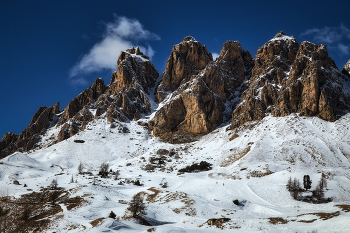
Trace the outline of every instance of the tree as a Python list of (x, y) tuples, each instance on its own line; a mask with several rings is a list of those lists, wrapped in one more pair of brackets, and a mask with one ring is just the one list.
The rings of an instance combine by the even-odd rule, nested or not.
[(78, 173), (81, 174), (83, 173), (84, 165), (82, 163), (81, 161), (78, 167)]
[(60, 195), (60, 192), (58, 191), (53, 191), (50, 196), (50, 198), (52, 205), (55, 205), (56, 201)]
[(322, 173), (320, 183), (319, 184), (321, 189), (324, 190), (322, 189), (327, 189), (327, 181), (324, 173)]
[(118, 179), (120, 175), (120, 173), (118, 169), (115, 173), (114, 178), (114, 180), (118, 180)]
[(303, 179), (303, 183), (304, 187), (306, 190), (311, 188), (312, 181), (310, 180), (310, 176), (308, 175), (304, 175)]
[(292, 190), (293, 182), (291, 177), (289, 177), (286, 187), (289, 192)]
[(70, 183), (74, 183), (73, 173), (71, 177)]
[(55, 179), (53, 179), (50, 185), (50, 188), (53, 190), (57, 190), (58, 189), (58, 185), (57, 178)]
[(141, 218), (142, 216), (146, 215), (146, 210), (147, 208), (144, 202), (143, 194), (139, 193), (133, 196), (131, 201), (130, 202), (128, 207), (127, 210), (131, 212), (133, 217), (137, 219)]
[(295, 177), (293, 181), (291, 193), (293, 198), (295, 199), (299, 199), (298, 198), (300, 194), (301, 188), (300, 181), (296, 178)]
[(102, 163), (100, 167), (99, 175), (101, 175), (101, 177), (108, 177), (109, 171), (108, 173), (109, 165), (108, 163)]
[(313, 197), (317, 198), (318, 199), (323, 199), (324, 197), (324, 193), (323, 188), (321, 188), (320, 182), (312, 192)]

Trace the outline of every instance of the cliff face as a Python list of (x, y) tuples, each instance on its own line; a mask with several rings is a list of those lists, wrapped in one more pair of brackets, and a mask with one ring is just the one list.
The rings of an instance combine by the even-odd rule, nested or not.
[(346, 111), (350, 109), (349, 104), (349, 95), (343, 86), (344, 76), (338, 69), (333, 61), (328, 55), (327, 49), (325, 45), (316, 45), (309, 42), (304, 42), (299, 45), (293, 37), (289, 37), (282, 31), (261, 47), (257, 51), (251, 79), (249, 81), (249, 86), (242, 95), (242, 101), (233, 112), (232, 117), (232, 127), (237, 127), (249, 121), (262, 119), (266, 114), (270, 113), (274, 116), (285, 116), (291, 113), (299, 113), (306, 116), (316, 116), (328, 121), (333, 121)]
[(163, 101), (168, 93), (175, 90), (180, 86), (181, 82), (185, 82), (189, 81), (190, 77), (199, 73), (203, 69), (204, 69), (209, 62), (212, 61), (212, 56), (207, 50), (206, 46), (202, 46), (200, 42), (196, 41), (193, 37), (187, 35), (182, 42), (174, 46), (173, 47), (170, 55), (166, 65), (166, 68), (162, 76), (162, 80), (157, 90), (157, 99), (159, 102)]
[(51, 126), (57, 122), (54, 116), (59, 113), (59, 102), (54, 105), (48, 108), (44, 106), (39, 108), (32, 118), (30, 124), (24, 129), (20, 135), (15, 134), (11, 132), (12, 133), (5, 133), (0, 143), (0, 158), (6, 157), (7, 155), (11, 154), (16, 151), (27, 151), (31, 150), (35, 148), (40, 139), (40, 135), (41, 135)]
[[(216, 61), (210, 61), (211, 57), (207, 52), (206, 48), (192, 37), (187, 37), (179, 44), (174, 46), (173, 50), (168, 60), (166, 72), (163, 75), (163, 79), (157, 91), (158, 101), (164, 100), (161, 104), (162, 106), (156, 113), (149, 125), (155, 136), (161, 137), (167, 141), (174, 142), (184, 142), (193, 135), (199, 135), (208, 133), (224, 122), (225, 103), (235, 100), (238, 94), (237, 91), (241, 86), (246, 77), (249, 77), (251, 68), (253, 63), (249, 51), (245, 52), (241, 47), (240, 42), (229, 41), (225, 42), (219, 57)], [(182, 54), (186, 54), (186, 59), (181, 59), (181, 56), (177, 59), (172, 58), (178, 54), (178, 49)]]

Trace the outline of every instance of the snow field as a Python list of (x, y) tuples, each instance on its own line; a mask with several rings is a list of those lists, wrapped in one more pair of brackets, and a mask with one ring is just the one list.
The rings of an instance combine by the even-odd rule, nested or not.
[[(227, 126), (223, 126), (193, 143), (172, 145), (164, 143), (150, 134), (148, 130), (134, 122), (122, 123), (129, 129), (129, 133), (119, 133), (117, 128), (111, 129), (108, 122), (101, 118), (89, 124), (86, 130), (58, 144), (26, 154), (17, 152), (1, 161), (0, 168), (0, 193), (17, 196), (34, 191), (39, 191), (41, 187), (46, 187), (56, 178), (59, 186), (71, 191), (71, 196), (81, 196), (87, 201), (82, 206), (69, 211), (62, 205), (62, 217), (54, 222), (48, 232), (145, 232), (152, 227), (143, 226), (132, 220), (123, 220), (128, 203), (135, 193), (144, 192), (147, 206), (147, 216), (155, 225), (155, 232), (233, 232), (305, 232), (315, 230), (319, 232), (348, 232), (350, 214), (334, 206), (338, 204), (350, 204), (350, 174), (349, 170), (350, 140), (349, 124), (350, 115), (346, 115), (339, 120), (333, 123), (310, 117), (301, 117), (295, 114), (286, 117), (276, 118), (269, 116), (258, 122), (252, 122), (241, 127), (235, 132), (239, 137), (229, 140), (233, 132), (226, 130)], [(312, 181), (312, 190), (321, 178), (321, 171), (328, 175), (328, 189), (324, 196), (333, 198), (333, 202), (325, 204), (313, 204), (293, 200), (285, 186), (289, 177), (296, 177), (302, 182), (303, 176), (309, 174)], [(155, 156), (158, 149), (175, 149), (180, 159), (170, 158), (171, 162), (166, 162), (164, 171), (147, 172), (140, 168), (148, 163), (148, 158)], [(96, 178), (96, 185), (92, 185), (93, 176), (76, 174), (80, 161), (85, 167), (84, 171), (91, 171), (96, 177), (101, 163), (109, 163), (111, 170), (120, 170), (120, 180)], [(214, 165), (213, 169), (207, 172), (178, 174), (178, 169), (204, 160)], [(210, 226), (206, 222), (209, 218), (231, 218), (223, 230)], [(332, 213), (340, 210), (339, 216), (324, 220), (313, 213)], [(137, 186), (130, 184), (118, 185), (119, 181), (124, 179), (140, 180), (143, 186)], [(288, 220), (286, 224), (271, 224), (268, 219), (278, 217)], [(108, 219), (108, 215), (112, 211), (119, 217), (119, 221)], [(99, 225), (93, 227), (89, 222), (104, 217)], [(46, 135), (54, 134), (57, 129), (52, 128)], [(169, 187), (163, 188), (159, 185), (166, 181)], [(242, 204), (238, 206), (232, 203), (237, 199)], [(83, 143), (74, 143), (77, 139), (86, 141)], [(21, 185), (14, 185), (13, 180), (18, 180)], [(78, 183), (70, 183), (72, 176)], [(264, 174), (255, 178), (254, 174)], [(72, 224), (78, 227), (72, 229)]]

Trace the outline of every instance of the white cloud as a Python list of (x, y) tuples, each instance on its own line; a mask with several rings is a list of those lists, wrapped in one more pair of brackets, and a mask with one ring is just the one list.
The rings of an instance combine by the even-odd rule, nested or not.
[[(132, 47), (140, 47), (141, 52), (152, 58), (155, 52), (147, 42), (150, 40), (160, 40), (159, 36), (145, 29), (139, 21), (135, 19), (130, 19), (126, 17), (121, 17), (115, 16), (114, 22), (105, 23), (106, 28), (102, 40), (94, 45), (88, 53), (84, 55), (80, 60), (70, 71), (70, 82), (77, 84), (85, 84), (86, 80), (80, 76), (82, 75), (105, 70), (109, 70), (113, 71), (117, 69), (117, 62), (120, 52)], [(141, 42), (146, 43), (145, 46), (140, 45)], [(76, 78), (79, 74), (80, 78)]]

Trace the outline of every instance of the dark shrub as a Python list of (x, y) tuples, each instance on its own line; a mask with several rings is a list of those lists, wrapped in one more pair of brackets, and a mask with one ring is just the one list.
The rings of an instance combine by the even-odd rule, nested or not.
[(188, 166), (179, 170), (179, 172), (190, 172), (188, 173), (194, 172), (207, 171), (212, 169), (211, 164), (205, 161), (201, 161), (198, 165), (198, 163), (196, 163), (190, 166)]
[(116, 214), (112, 211), (111, 211), (108, 217), (114, 219), (116, 218)]

